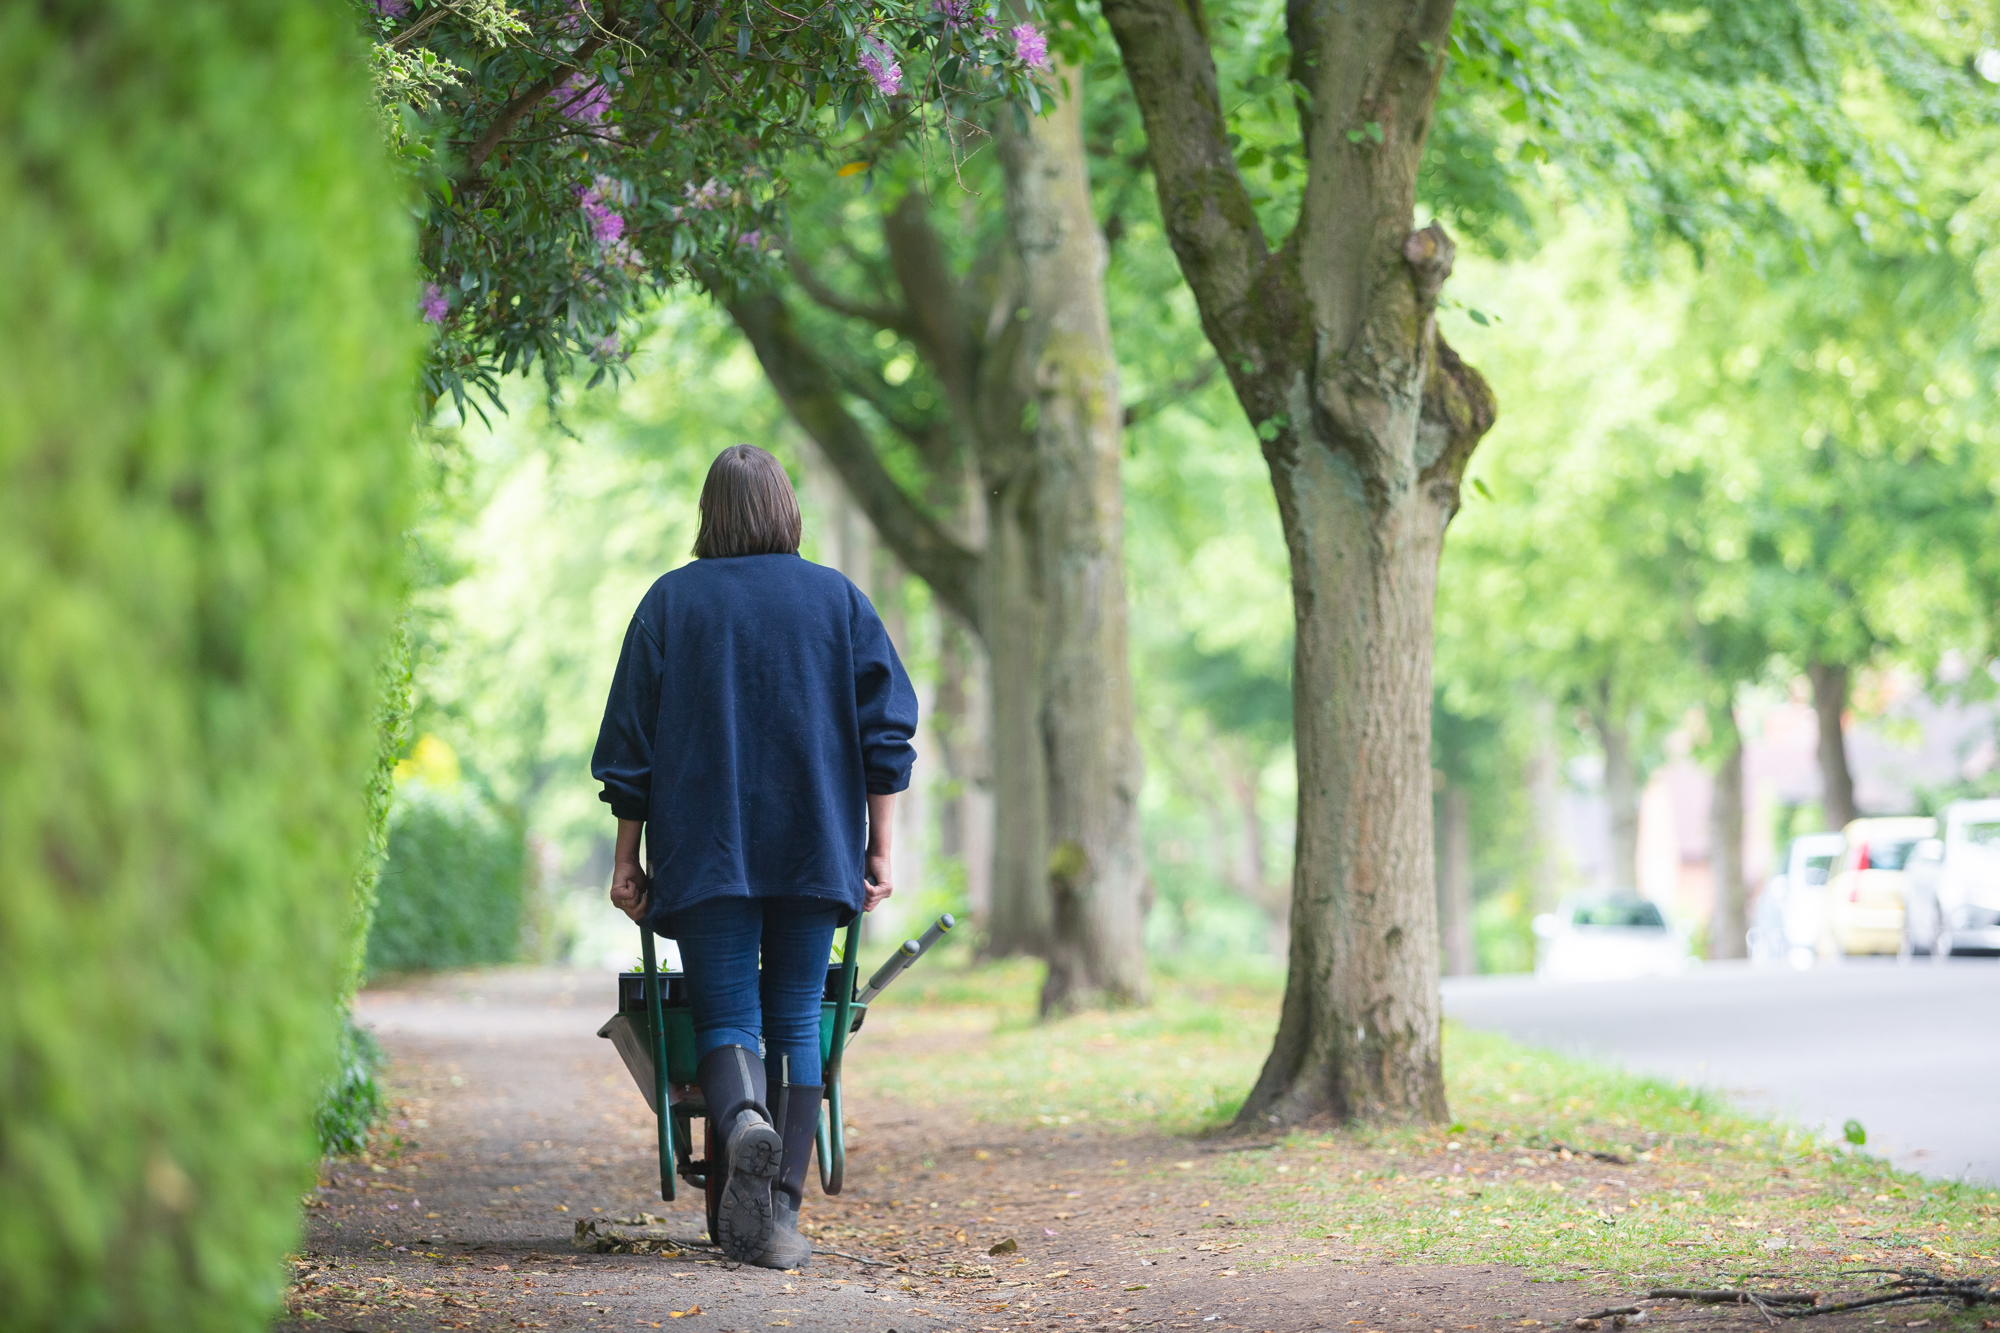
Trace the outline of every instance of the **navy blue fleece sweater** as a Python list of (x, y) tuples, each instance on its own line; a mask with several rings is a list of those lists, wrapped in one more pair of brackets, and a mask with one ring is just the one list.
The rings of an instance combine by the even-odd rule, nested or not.
[(671, 936), (671, 914), (710, 897), (804, 895), (832, 899), (857, 912), (862, 905), (867, 793), (899, 793), (909, 785), (918, 701), (873, 605), (845, 576), (792, 554), (700, 559), (660, 577), (642, 600), (628, 628), (591, 767), (619, 819), (643, 819), (653, 891), (649, 925)]

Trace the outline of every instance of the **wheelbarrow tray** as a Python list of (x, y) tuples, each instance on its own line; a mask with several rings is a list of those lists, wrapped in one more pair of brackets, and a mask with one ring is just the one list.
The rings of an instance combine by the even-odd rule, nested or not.
[[(619, 974), (618, 1013), (599, 1030), (598, 1036), (610, 1039), (656, 1115), (658, 1111), (652, 1028), (645, 998), (643, 972), (628, 972)], [(703, 1109), (697, 1082), (698, 1060), (691, 1009), (687, 1000), (683, 973), (660, 973), (663, 983), (662, 1008), (671, 1099), (677, 1107), (691, 1098), (690, 1110)], [(844, 969), (839, 963), (828, 967), (820, 1025), (820, 1051), (823, 1068), (831, 1060), (838, 1009), (838, 992)], [(860, 1031), (867, 1013), (867, 1004), (850, 1001), (849, 1035)]]

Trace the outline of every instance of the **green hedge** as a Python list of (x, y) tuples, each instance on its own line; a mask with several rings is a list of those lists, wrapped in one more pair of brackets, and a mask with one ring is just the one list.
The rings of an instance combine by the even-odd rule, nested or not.
[(387, 857), (381, 877), (366, 958), (370, 974), (441, 969), (510, 961), (517, 956), (521, 940), (525, 855), (523, 830), (497, 812), (469, 784), (437, 785), (417, 777), (400, 783), (391, 815)]
[(316, 1150), (311, 1113), (333, 1070), (338, 997), (347, 971), (381, 659), (396, 602), (413, 479), (408, 438), (418, 339), (411, 221), (384, 155), (348, 8), (299, 0), (52, 0), (0, 6), (0, 1324), (12, 1333), (46, 1330), (253, 1330), (275, 1305)]

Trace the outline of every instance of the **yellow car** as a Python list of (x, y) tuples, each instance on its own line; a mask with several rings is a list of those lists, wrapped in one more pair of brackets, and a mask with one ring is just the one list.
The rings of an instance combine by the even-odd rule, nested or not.
[(1936, 837), (1936, 820), (1926, 817), (1857, 818), (1842, 830), (1846, 845), (1837, 869), (1826, 884), (1826, 920), (1829, 936), (1823, 947), (1834, 954), (1898, 954), (1903, 944), (1907, 871), (1919, 842)]

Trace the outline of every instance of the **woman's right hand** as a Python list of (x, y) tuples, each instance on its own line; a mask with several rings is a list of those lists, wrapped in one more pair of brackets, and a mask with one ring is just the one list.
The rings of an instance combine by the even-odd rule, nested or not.
[(893, 886), (891, 880), (891, 856), (886, 852), (869, 851), (865, 857), (865, 874), (863, 912), (870, 912), (893, 894)]
[(644, 872), (636, 862), (621, 862), (615, 863), (610, 892), (611, 903), (636, 923), (643, 923), (649, 895), (649, 882)]

